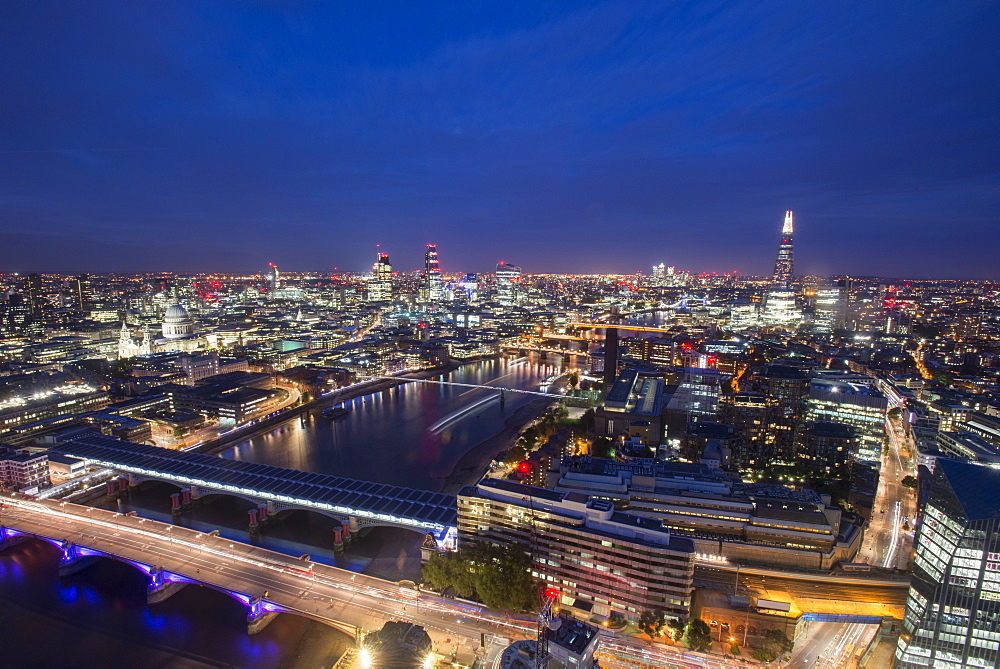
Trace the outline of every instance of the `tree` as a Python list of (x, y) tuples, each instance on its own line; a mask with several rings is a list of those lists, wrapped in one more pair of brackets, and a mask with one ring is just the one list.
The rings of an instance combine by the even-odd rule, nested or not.
[(952, 382), (952, 378), (949, 374), (940, 371), (932, 372), (932, 380), (936, 383), (940, 385), (946, 386), (950, 386)]
[(733, 641), (730, 645), (729, 650), (729, 655), (737, 656), (741, 655), (741, 651), (740, 647), (737, 642)]
[(906, 475), (901, 481), (901, 485), (908, 488), (916, 488), (918, 484), (918, 480), (913, 475)]
[(575, 390), (579, 384), (580, 377), (578, 372), (573, 372), (569, 375), (568, 382), (569, 386)]
[(595, 438), (591, 447), (591, 456), (598, 458), (608, 458), (613, 457), (614, 449), (614, 444), (610, 438), (601, 436)]
[(692, 650), (699, 651), (705, 651), (711, 648), (712, 644), (711, 630), (707, 623), (699, 618), (691, 621), (687, 624), (684, 635), (684, 641)]
[(902, 412), (901, 408), (897, 406), (898, 407), (892, 407), (887, 413), (888, 417), (893, 421), (898, 420)]
[(654, 610), (646, 610), (642, 611), (639, 617), (639, 628), (644, 632), (648, 634), (652, 637), (656, 637), (660, 635), (660, 630), (664, 623), (665, 619), (665, 612), (660, 609)]
[(471, 597), (474, 593), (474, 579), (467, 556), (459, 552), (451, 552), (447, 553), (434, 553), (422, 568), (423, 580), (440, 593), (452, 588), (457, 595), (463, 597)]
[(480, 600), (490, 609), (506, 609), (522, 611), (538, 608), (540, 587), (531, 574), (531, 557), (520, 550), (513, 550), (487, 544), (481, 544), (470, 550), (470, 558), (476, 592)]
[(677, 642), (681, 641), (683, 637), (686, 624), (685, 620), (680, 618), (673, 618), (665, 625), (665, 633), (672, 641)]
[(762, 649), (771, 656), (772, 659), (780, 657), (789, 652), (793, 649), (794, 643), (780, 630), (771, 629), (764, 632), (762, 636)]

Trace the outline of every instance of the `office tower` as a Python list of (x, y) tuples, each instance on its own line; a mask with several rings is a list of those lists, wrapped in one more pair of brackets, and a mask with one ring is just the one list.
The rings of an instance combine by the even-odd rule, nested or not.
[(91, 281), (89, 275), (83, 274), (73, 278), (71, 283), (72, 297), (76, 311), (83, 312), (89, 308), (92, 299), (91, 290)]
[(458, 285), (460, 291), (458, 295), (470, 303), (475, 303), (478, 297), (478, 275), (474, 273), (467, 273)]
[(392, 267), (387, 253), (377, 253), (376, 261), (372, 268), (372, 276), (368, 284), (369, 300), (375, 302), (388, 302), (392, 300)]
[(29, 274), (26, 279), (25, 284), (25, 291), (27, 306), (31, 317), (35, 318), (39, 317), (42, 313), (44, 305), (43, 284), (41, 275), (37, 274)]
[(665, 279), (665, 265), (663, 262), (658, 265), (654, 265), (652, 268), (651, 284), (655, 286), (663, 286)]
[(270, 290), (272, 293), (280, 288), (280, 274), (277, 265), (271, 263), (267, 263), (270, 269), (268, 273), (268, 279)]
[(775, 323), (788, 323), (800, 320), (801, 314), (796, 306), (794, 293), (792, 288), (793, 272), (793, 212), (787, 210), (783, 226), (770, 289), (766, 298), (764, 314), (764, 321)]
[(517, 303), (517, 285), (520, 280), (522, 275), (521, 268), (501, 261), (496, 267), (497, 302), (508, 307)]
[(818, 332), (829, 333), (836, 329), (843, 328), (846, 322), (850, 283), (850, 279), (843, 279), (822, 286), (818, 289), (815, 304), (815, 320), (814, 329)]
[(877, 390), (867, 385), (842, 381), (822, 379), (812, 379), (809, 383), (808, 395), (805, 400), (805, 419), (809, 421), (820, 421), (844, 424), (855, 428), (857, 440), (856, 451), (850, 455), (852, 459), (868, 462), (879, 462), (881, 458), (889, 400)]
[(928, 497), (915, 546), (916, 557), (905, 609), (904, 628), (896, 649), (896, 666), (902, 669), (996, 667), (1000, 661), (1000, 512), (1000, 471), (989, 467), (939, 458), (931, 479)]
[(444, 293), (437, 248), (435, 244), (427, 244), (425, 255), (425, 267), (421, 289), (421, 294), (423, 301), (436, 302), (441, 301), (444, 297)]
[(460, 547), (484, 542), (514, 550), (518, 547), (531, 555), (534, 575), (559, 593), (558, 605), (597, 617), (606, 617), (614, 612), (634, 622), (646, 610), (661, 610), (671, 617), (687, 617), (692, 599), (695, 549), (692, 540), (675, 536), (658, 521), (618, 512), (612, 502), (576, 493), (562, 493), (508, 481), (485, 478), (475, 485), (462, 488), (458, 495), (458, 530)]

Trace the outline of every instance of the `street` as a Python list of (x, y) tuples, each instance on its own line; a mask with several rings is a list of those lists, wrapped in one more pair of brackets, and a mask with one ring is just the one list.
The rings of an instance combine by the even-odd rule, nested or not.
[[(917, 501), (916, 490), (902, 486), (903, 477), (916, 475), (916, 468), (913, 462), (914, 447), (911, 440), (899, 424), (899, 420), (887, 419), (888, 450), (883, 455), (879, 483), (872, 512), (872, 519), (867, 531), (863, 545), (856, 559), (880, 567), (907, 570), (910, 561), (913, 542), (912, 524), (916, 513)], [(904, 523), (909, 523), (910, 531), (904, 530)]]

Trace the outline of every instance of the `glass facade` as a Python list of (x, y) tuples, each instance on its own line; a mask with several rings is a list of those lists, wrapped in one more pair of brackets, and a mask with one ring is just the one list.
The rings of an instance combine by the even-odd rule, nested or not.
[(904, 621), (905, 634), (901, 635), (896, 652), (897, 666), (906, 669), (929, 667), (951, 669), (996, 667), (1000, 661), (1000, 523), (996, 499), (1000, 494), (1000, 472), (975, 465), (942, 459), (935, 473), (918, 537), (913, 577), (907, 600)]

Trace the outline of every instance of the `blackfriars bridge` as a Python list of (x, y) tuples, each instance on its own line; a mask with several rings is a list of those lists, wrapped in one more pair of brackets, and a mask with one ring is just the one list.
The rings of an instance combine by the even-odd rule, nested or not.
[(457, 517), (456, 498), (452, 495), (253, 463), (123, 441), (92, 432), (53, 446), (52, 450), (128, 476), (128, 485), (137, 485), (145, 480), (166, 481), (179, 486), (192, 501), (209, 494), (223, 494), (242, 498), (259, 506), (261, 514), (274, 515), (284, 510), (300, 509), (316, 512), (340, 521), (353, 533), (364, 527), (383, 526), (399, 527), (433, 535), (441, 548), (455, 543)]

